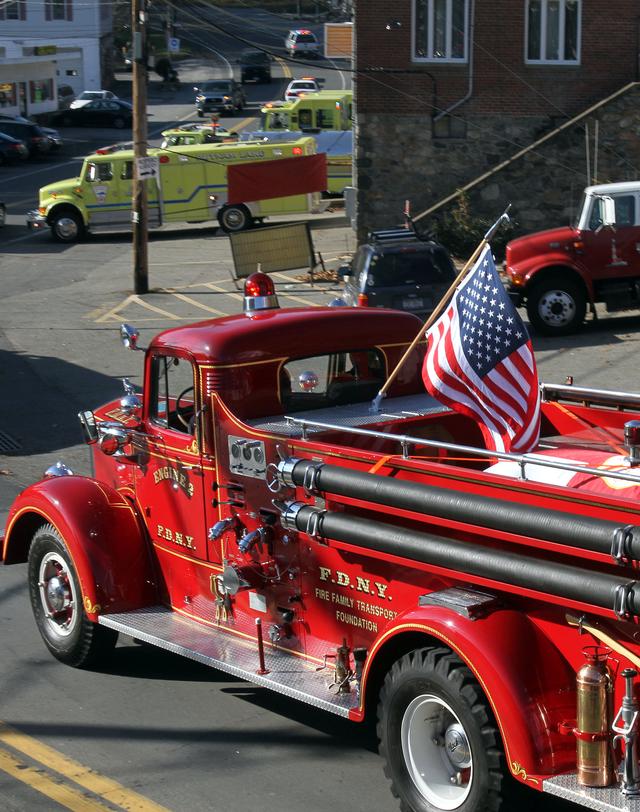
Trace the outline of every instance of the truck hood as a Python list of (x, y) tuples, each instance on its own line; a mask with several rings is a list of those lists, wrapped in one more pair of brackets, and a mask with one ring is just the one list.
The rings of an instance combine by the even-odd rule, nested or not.
[(40, 188), (39, 193), (40, 202), (49, 201), (58, 197), (65, 198), (81, 198), (83, 194), (73, 191), (79, 187), (80, 182), (79, 178), (73, 178), (55, 182), (47, 185)]
[(566, 227), (551, 229), (533, 233), (511, 241), (507, 244), (506, 262), (509, 267), (517, 264), (536, 255), (541, 255), (564, 250), (565, 246), (572, 243), (576, 238), (578, 232), (575, 228), (567, 226)]

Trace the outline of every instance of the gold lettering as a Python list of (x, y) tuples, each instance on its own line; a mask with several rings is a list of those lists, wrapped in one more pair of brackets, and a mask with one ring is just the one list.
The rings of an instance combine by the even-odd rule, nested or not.
[(328, 580), (331, 574), (331, 570), (328, 568), (320, 566), (320, 581), (324, 581)]
[(384, 599), (385, 597), (386, 592), (389, 586), (378, 582), (374, 582), (376, 588), (378, 592), (378, 596), (380, 599)]
[(349, 575), (345, 573), (340, 571), (336, 571), (336, 583), (341, 586), (350, 586), (350, 579)]
[(157, 535), (162, 538), (163, 536), (163, 531), (164, 529), (162, 525), (157, 525)]
[(370, 588), (370, 579), (366, 579), (356, 575), (357, 584), (356, 585), (356, 590), (365, 592), (369, 594)]
[(195, 550), (195, 546), (193, 543), (193, 537), (187, 535), (186, 538), (186, 546), (191, 549)]

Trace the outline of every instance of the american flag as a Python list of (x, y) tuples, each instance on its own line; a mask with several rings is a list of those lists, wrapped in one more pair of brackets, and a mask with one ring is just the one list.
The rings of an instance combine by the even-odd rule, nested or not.
[(540, 429), (540, 399), (536, 364), (529, 336), (499, 277), (489, 246), (487, 246), (443, 313), (427, 333), (428, 346), (423, 369), (423, 379), (428, 392), (442, 403), (478, 421), (489, 450), (524, 453), (534, 449), (538, 442)]

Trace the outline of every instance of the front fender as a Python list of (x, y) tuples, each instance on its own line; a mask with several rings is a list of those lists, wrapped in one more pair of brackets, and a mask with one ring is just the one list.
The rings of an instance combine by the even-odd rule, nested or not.
[(51, 216), (58, 207), (73, 208), (80, 215), (85, 226), (88, 224), (88, 213), (86, 207), (80, 199), (76, 198), (59, 196), (54, 200), (48, 201), (45, 206), (46, 210), (45, 216), (48, 224)]
[(25, 562), (27, 558), (30, 541), (36, 529), (44, 524), (51, 523), (64, 540), (72, 557), (81, 584), (84, 607), (88, 617), (95, 622), (99, 614), (136, 609), (157, 603), (157, 596), (151, 558), (145, 536), (132, 505), (117, 491), (86, 477), (67, 476), (43, 480), (25, 489), (15, 500), (8, 517), (1, 559), (6, 564)]
[(362, 679), (362, 698), (367, 696), (367, 682), (375, 674), (378, 662), (389, 664), (394, 650), (403, 653), (408, 649), (402, 636), (410, 636), (412, 649), (416, 647), (417, 634), (424, 637), (422, 645), (433, 645), (435, 640), (452, 649), (470, 668), (490, 703), (497, 721), (511, 772), (517, 778), (534, 786), (540, 784), (540, 777), (575, 769), (575, 740), (559, 734), (558, 727), (561, 722), (576, 718), (575, 672), (555, 646), (531, 621), (524, 613), (509, 609), (499, 609), (483, 619), (472, 620), (444, 607), (422, 607), (399, 616), (376, 642), (369, 653)]
[(560, 268), (573, 274), (582, 281), (590, 299), (593, 297), (593, 285), (591, 277), (580, 264), (576, 262), (566, 252), (548, 253), (543, 256), (535, 256), (518, 264), (516, 276), (522, 282), (515, 289), (522, 289), (526, 297), (527, 291), (546, 272), (553, 272)]

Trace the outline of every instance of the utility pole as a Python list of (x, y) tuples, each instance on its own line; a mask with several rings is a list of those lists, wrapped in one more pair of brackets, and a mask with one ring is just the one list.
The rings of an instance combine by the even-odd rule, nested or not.
[(147, 74), (146, 17), (145, 0), (132, 0), (133, 70), (133, 113), (134, 167), (132, 189), (132, 213), (134, 292), (138, 294), (146, 294), (148, 290), (148, 214), (146, 181), (139, 178), (138, 159), (147, 157), (147, 121), (146, 114), (147, 92)]

